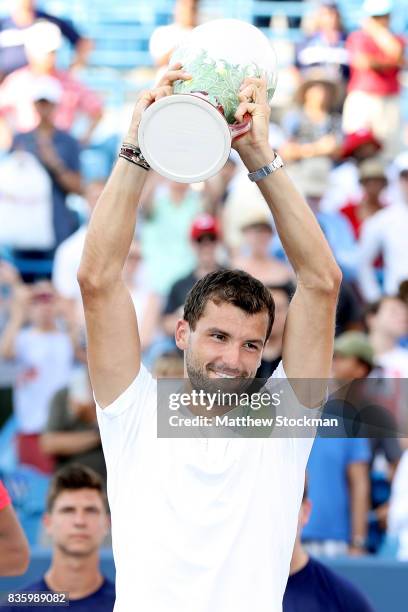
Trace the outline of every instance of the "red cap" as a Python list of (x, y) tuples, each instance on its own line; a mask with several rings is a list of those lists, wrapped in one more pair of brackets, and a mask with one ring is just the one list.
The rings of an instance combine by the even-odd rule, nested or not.
[(198, 240), (201, 236), (209, 234), (213, 235), (218, 238), (219, 236), (219, 227), (218, 222), (216, 218), (208, 214), (204, 213), (197, 217), (194, 221), (191, 227), (190, 236), (192, 240)]
[(353, 153), (359, 146), (370, 143), (374, 144), (379, 151), (382, 147), (382, 146), (371, 130), (363, 128), (355, 132), (346, 135), (342, 147), (342, 153), (341, 151), (342, 158), (346, 158), (352, 155)]

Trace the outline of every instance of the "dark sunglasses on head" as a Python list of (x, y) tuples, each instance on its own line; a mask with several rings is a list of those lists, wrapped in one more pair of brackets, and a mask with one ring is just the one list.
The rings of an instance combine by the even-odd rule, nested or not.
[(214, 243), (217, 239), (216, 235), (212, 234), (204, 234), (198, 237), (197, 237), (195, 241), (200, 244), (202, 244), (208, 242)]

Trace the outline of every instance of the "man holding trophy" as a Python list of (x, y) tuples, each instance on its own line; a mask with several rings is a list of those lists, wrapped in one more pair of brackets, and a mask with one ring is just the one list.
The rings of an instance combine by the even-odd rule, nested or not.
[[(86, 314), (90, 374), (98, 409), (98, 419), (108, 472), (108, 494), (112, 516), (113, 548), (117, 575), (115, 612), (249, 612), (280, 612), (297, 528), (297, 519), (303, 493), (305, 469), (313, 438), (260, 439), (170, 439), (157, 437), (157, 384), (140, 361), (140, 341), (134, 307), (121, 275), (134, 234), (140, 196), (150, 166), (140, 151), (139, 126), (145, 112), (156, 102), (173, 95), (173, 83), (191, 79), (178, 63), (169, 70), (156, 88), (143, 93), (137, 102), (129, 130), (118, 161), (96, 207), (91, 220), (78, 278)], [(281, 241), (297, 276), (297, 289), (290, 305), (283, 341), (283, 356), (273, 378), (327, 379), (330, 375), (336, 310), (341, 274), (315, 217), (284, 171), (282, 162), (268, 144), (269, 110), (266, 78), (248, 77), (242, 82), (235, 118), (240, 123), (250, 119), (250, 129), (233, 143), (248, 171), (250, 180), (256, 181), (272, 213)], [(195, 388), (209, 379), (254, 379), (273, 323), (274, 305), (269, 292), (261, 283), (242, 271), (216, 271), (198, 281), (187, 297), (183, 318), (178, 321), (175, 338), (185, 357), (185, 375)]]

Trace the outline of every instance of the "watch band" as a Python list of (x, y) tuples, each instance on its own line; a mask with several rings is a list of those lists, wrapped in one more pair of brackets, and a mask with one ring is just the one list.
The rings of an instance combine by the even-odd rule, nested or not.
[(248, 173), (248, 177), (251, 181), (256, 182), (264, 178), (270, 174), (283, 167), (283, 161), (281, 157), (276, 153), (274, 160), (269, 164), (262, 167), (254, 172)]

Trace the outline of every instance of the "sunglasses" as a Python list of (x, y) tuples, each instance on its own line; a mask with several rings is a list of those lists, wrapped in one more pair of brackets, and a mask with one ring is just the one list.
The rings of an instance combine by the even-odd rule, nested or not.
[(217, 237), (213, 234), (204, 234), (196, 238), (195, 242), (199, 244), (208, 243), (213, 243), (217, 241)]

